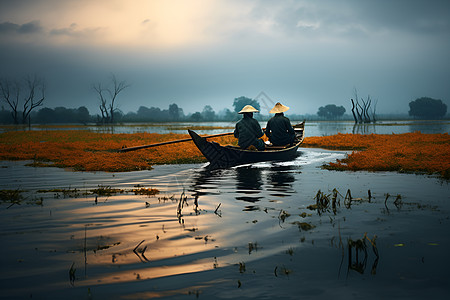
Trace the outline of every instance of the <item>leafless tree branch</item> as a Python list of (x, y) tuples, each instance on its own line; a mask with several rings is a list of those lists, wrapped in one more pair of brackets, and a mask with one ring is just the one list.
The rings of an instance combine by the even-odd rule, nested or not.
[[(119, 82), (114, 74), (112, 74), (110, 79), (113, 85), (113, 89), (106, 88), (102, 88), (100, 83), (94, 85), (94, 89), (97, 93), (101, 102), (99, 107), (102, 115), (102, 123), (114, 123), (114, 113), (118, 110), (116, 107), (116, 100), (119, 93), (130, 86), (124, 81)], [(110, 100), (108, 105), (105, 97), (104, 93), (108, 94)]]
[[(29, 75), (21, 82), (17, 80), (12, 82), (7, 79), (0, 79), (1, 100), (5, 101), (8, 104), (12, 111), (11, 113), (15, 124), (19, 124), (19, 104), (21, 99), (21, 95), (26, 94), (23, 99), (22, 108), (22, 123), (30, 122), (30, 114), (33, 109), (42, 105), (45, 98), (45, 93), (46, 87), (44, 79), (35, 75)], [(41, 92), (40, 98), (36, 100), (37, 94), (37, 93)]]

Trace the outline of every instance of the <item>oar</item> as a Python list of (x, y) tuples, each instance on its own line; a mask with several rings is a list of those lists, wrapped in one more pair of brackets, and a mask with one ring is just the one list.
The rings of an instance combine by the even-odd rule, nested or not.
[[(184, 139), (176, 140), (164, 142), (152, 144), (139, 146), (124, 148), (117, 150), (119, 152), (126, 152), (133, 151), (141, 149), (153, 147), (170, 144), (184, 142), (188, 141), (192, 141), (192, 139), (191, 138), (188, 138)], [(224, 136), (233, 134), (233, 132), (229, 132), (227, 133), (214, 134), (212, 135), (203, 136), (203, 138), (208, 138)]]

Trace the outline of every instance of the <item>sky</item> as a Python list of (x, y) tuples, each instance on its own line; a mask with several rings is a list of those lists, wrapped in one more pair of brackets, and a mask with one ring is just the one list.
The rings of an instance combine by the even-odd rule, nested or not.
[(208, 104), (217, 112), (227, 108), (233, 110), (233, 99), (243, 96), (259, 100), (262, 112), (266, 114), (276, 101), (291, 107), (288, 113), (305, 114), (316, 114), (319, 107), (329, 104), (342, 105), (351, 114), (351, 100), (357, 94), (365, 99), (369, 96), (376, 102), (376, 113), (408, 113), (410, 102), (420, 97), (432, 97), (450, 104), (450, 0), (318, 0), (314, 1), (220, 0), (22, 0), (0, 0), (0, 77), (12, 79), (34, 74), (44, 77), (47, 85), (44, 106), (52, 108), (62, 106), (69, 108), (87, 107), (92, 115), (99, 113), (99, 100), (91, 85), (100, 83), (108, 85), (111, 74), (130, 85), (117, 97), (117, 106), (125, 113), (136, 110), (141, 106), (167, 108), (174, 102), (187, 114), (202, 110)]

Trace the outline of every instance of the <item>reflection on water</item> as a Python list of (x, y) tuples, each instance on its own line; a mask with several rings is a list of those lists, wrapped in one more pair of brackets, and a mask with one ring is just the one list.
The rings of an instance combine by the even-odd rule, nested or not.
[(286, 165), (279, 166), (275, 166), (271, 167), (268, 173), (267, 178), (269, 184), (273, 186), (267, 188), (273, 193), (269, 194), (273, 196), (278, 196), (282, 197), (286, 195), (286, 193), (294, 193), (296, 189), (293, 189), (293, 184), (295, 180), (294, 172), (300, 172), (292, 166)]
[[(244, 194), (244, 196), (236, 196), (235, 199), (238, 200), (253, 203), (260, 201), (263, 197), (259, 195), (263, 185), (261, 174), (261, 169), (248, 166), (244, 166), (235, 168), (236, 180), (236, 195)], [(246, 206), (244, 209), (245, 211), (258, 210), (260, 206)]]
[[(330, 132), (339, 133), (345, 133), (347, 130), (349, 123), (350, 122), (339, 122), (333, 121), (335, 122), (316, 122), (318, 123), (313, 122), (312, 125), (318, 124), (317, 125), (318, 132), (322, 133), (324, 133), (320, 135), (327, 135), (329, 134), (325, 134)], [(305, 132), (309, 131), (305, 129)], [(309, 122), (305, 123), (308, 124), (308, 123)]]
[[(447, 120), (433, 120), (429, 121), (415, 120), (397, 120), (379, 121), (374, 124), (359, 124), (355, 125), (353, 121), (310, 121), (306, 120), (305, 136), (318, 136), (333, 135), (339, 133), (350, 133), (369, 134), (373, 133), (380, 134), (399, 134), (409, 132), (420, 131), (423, 133), (446, 133), (450, 132), (450, 122)], [(213, 134), (229, 132), (233, 130), (235, 122), (208, 122), (194, 123), (186, 122), (184, 123), (149, 123), (137, 124), (133, 123), (110, 126), (78, 126), (70, 127), (70, 125), (52, 126), (45, 127), (45, 125), (39, 126), (32, 126), (31, 130), (88, 130), (101, 133), (135, 133), (139, 132), (158, 133), (162, 134), (169, 133), (187, 134), (187, 128), (193, 129), (201, 135)], [(14, 127), (6, 126), (0, 128), (0, 132), (11, 130), (28, 130), (28, 127)], [(267, 122), (260, 122), (261, 127), (265, 127)], [(293, 124), (302, 122), (301, 121), (291, 120)]]
[[(157, 166), (151, 171), (123, 173), (74, 173), (51, 168), (29, 168), (16, 163), (2, 163), (0, 170), (0, 189), (20, 189), (24, 196), (20, 203), (13, 204), (5, 198), (1, 203), (0, 236), (2, 247), (0, 281), (2, 299), (42, 298), (91, 299), (120, 298), (138, 299), (153, 298), (273, 298), (296, 299), (301, 295), (307, 298), (330, 298), (339, 295), (360, 295), (365, 299), (378, 299), (386, 296), (412, 298), (423, 298), (431, 295), (441, 299), (450, 292), (448, 250), (450, 246), (450, 186), (434, 178), (408, 174), (356, 172), (334, 172), (320, 169), (322, 163), (344, 157), (345, 153), (307, 149), (296, 160), (288, 162), (260, 163), (223, 170), (208, 171), (201, 165)], [(319, 211), (314, 196), (320, 191), (329, 196), (335, 188), (340, 192), (334, 208), (330, 203)], [(95, 195), (89, 192), (99, 185), (122, 189), (126, 192), (108, 196)], [(78, 197), (57, 197), (54, 192), (37, 192), (40, 188), (80, 190)], [(161, 190), (156, 196), (137, 195), (129, 191), (137, 185)], [(345, 205), (344, 197), (347, 190), (351, 190), (351, 205)], [(397, 197), (386, 197), (387, 193), (401, 196), (403, 205), (394, 202)], [(367, 198), (369, 188), (372, 192), (370, 203)]]
[(449, 132), (450, 122), (448, 121), (444, 121), (440, 122), (436, 121), (415, 121), (417, 122), (413, 122), (409, 123), (408, 128), (409, 132), (414, 132), (419, 131), (423, 133), (431, 134), (438, 133), (444, 133)]
[(377, 128), (376, 124), (371, 123), (369, 124), (354, 124), (353, 126), (352, 133), (355, 134), (376, 134), (377, 132)]
[(189, 187), (189, 191), (194, 192), (194, 196), (198, 197), (212, 194), (216, 194), (219, 192), (211, 187), (215, 187), (219, 185), (218, 181), (223, 170), (217, 170), (211, 171), (208, 169), (202, 169), (198, 172), (195, 172), (192, 176), (193, 184)]
[(243, 167), (239, 167), (235, 169), (236, 175), (236, 189), (237, 193), (242, 193), (246, 194), (259, 193), (263, 184), (261, 176), (261, 169), (257, 168), (254, 168), (250, 166), (245, 166)]

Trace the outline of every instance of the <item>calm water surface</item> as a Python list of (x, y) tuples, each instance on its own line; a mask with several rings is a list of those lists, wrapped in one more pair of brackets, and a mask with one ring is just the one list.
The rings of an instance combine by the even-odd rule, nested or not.
[[(0, 189), (21, 190), (23, 197), (20, 202), (0, 201), (1, 216), (0, 221), (0, 299), (142, 299), (157, 298), (180, 299), (254, 299), (320, 299), (324, 298), (351, 299), (421, 299), (425, 298), (446, 299), (450, 293), (450, 189), (447, 182), (434, 177), (388, 172), (337, 172), (320, 169), (322, 164), (344, 157), (346, 153), (316, 149), (301, 149), (296, 160), (280, 163), (261, 163), (212, 172), (207, 171), (202, 164), (188, 165), (156, 166), (154, 170), (123, 173), (106, 173), (72, 172), (60, 169), (24, 167), (24, 162), (0, 162)], [(315, 124), (306, 129), (312, 132), (326, 132), (351, 130), (351, 126)], [(137, 187), (156, 188), (161, 192), (156, 196), (135, 195), (131, 190)], [(91, 192), (100, 187), (108, 187), (123, 190), (109, 196), (100, 196)], [(314, 209), (319, 191), (327, 196), (331, 203), (321, 209)], [(337, 192), (335, 207), (332, 201), (334, 188)], [(425, 125), (417, 130), (426, 131), (433, 126)], [(345, 199), (349, 190), (354, 200)]]
[[(294, 161), (281, 163), (262, 163), (209, 173), (201, 165), (159, 166), (151, 171), (123, 173), (77, 173), (56, 169), (24, 167), (21, 163), (3, 161), (0, 173), (1, 189), (18, 189), (27, 191), (20, 204), (2, 203), (0, 207), (2, 215), (0, 237), (2, 241), (0, 285), (2, 299), (46, 298), (92, 299), (203, 298), (275, 298), (298, 299), (299, 295), (305, 298), (423, 298), (429, 296), (442, 299), (449, 295), (450, 204), (448, 183), (430, 177), (396, 173), (334, 172), (318, 168), (322, 163), (343, 157), (344, 153), (307, 149)], [(330, 195), (334, 188), (340, 192), (335, 210), (330, 206), (322, 211), (310, 209), (319, 190)], [(124, 189), (124, 193), (111, 196), (96, 196), (88, 191), (100, 186)], [(126, 192), (138, 185), (160, 189), (161, 194), (151, 197)], [(37, 192), (55, 188), (78, 190), (77, 195), (65, 195), (61, 192)], [(349, 189), (355, 200), (349, 203), (344, 198)], [(348, 241), (359, 241), (361, 248), (358, 252)], [(374, 247), (365, 235), (371, 240), (376, 236)], [(394, 204), (398, 194), (402, 198)], [(368, 189), (372, 196), (369, 203)]]
[[(399, 134), (409, 132), (420, 131), (423, 133), (441, 133), (450, 132), (450, 120), (424, 121), (412, 121), (406, 120), (392, 121), (380, 121), (375, 124), (361, 124), (355, 125), (353, 121), (307, 121), (306, 122), (305, 136), (318, 136), (331, 135), (339, 133), (380, 134)], [(33, 126), (31, 130), (89, 130), (97, 132), (114, 133), (133, 133), (137, 132), (164, 133), (172, 132), (182, 134), (187, 134), (187, 128), (194, 128), (199, 134), (212, 134), (228, 132), (232, 131), (236, 122), (201, 122), (199, 123), (180, 122), (176, 123), (157, 123), (129, 124), (110, 126), (73, 126), (67, 125), (63, 127), (51, 126)], [(8, 127), (0, 127), (0, 132), (10, 130), (23, 130), (23, 127), (16, 128)], [(266, 122), (260, 122), (262, 128), (266, 127)], [(291, 120), (292, 125), (302, 121)], [(217, 129), (212, 129), (207, 127), (221, 127)]]

